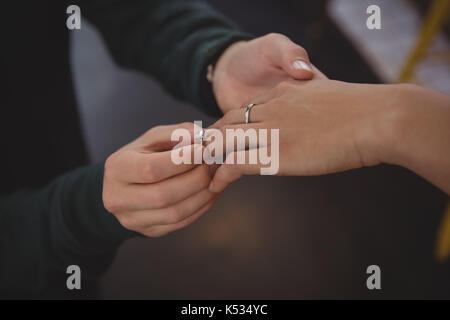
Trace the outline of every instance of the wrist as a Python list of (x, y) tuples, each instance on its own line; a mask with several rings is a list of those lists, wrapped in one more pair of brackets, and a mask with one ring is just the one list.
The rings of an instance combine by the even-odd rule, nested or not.
[(402, 138), (402, 133), (406, 115), (404, 97), (405, 99), (405, 88), (401, 85), (364, 85), (365, 97), (366, 104), (361, 108), (362, 112), (362, 116), (358, 117), (357, 125), (354, 132), (356, 149), (360, 156), (362, 166), (372, 166), (382, 163), (399, 164), (402, 152), (398, 147), (399, 142)]
[(424, 105), (417, 102), (421, 99), (419, 93), (423, 89), (417, 85), (407, 84), (385, 86), (388, 91), (384, 95), (389, 99), (385, 104), (379, 118), (377, 120), (378, 134), (377, 147), (377, 152), (380, 162), (408, 167), (409, 155), (413, 151), (412, 148), (413, 141), (411, 141), (413, 135), (411, 131), (413, 131), (415, 126), (414, 123), (421, 117), (421, 113)]
[[(214, 96), (220, 108), (222, 109), (221, 104), (223, 92), (222, 85), (225, 81), (228, 76), (229, 65), (233, 60), (237, 53), (247, 41), (242, 40), (234, 43), (229, 46), (222, 54), (218, 59), (215, 65), (209, 68), (207, 78), (211, 83)], [(221, 111), (226, 111), (225, 109)]]

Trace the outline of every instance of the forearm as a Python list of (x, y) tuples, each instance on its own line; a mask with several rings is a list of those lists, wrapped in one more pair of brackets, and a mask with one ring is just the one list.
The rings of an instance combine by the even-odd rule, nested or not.
[(192, 103), (210, 113), (219, 113), (211, 89), (206, 79), (206, 72), (208, 64), (213, 63), (230, 44), (242, 39), (248, 39), (249, 36), (237, 30), (235, 26), (208, 5), (205, 1), (189, 0), (88, 0), (81, 1), (84, 14), (88, 17), (101, 32), (116, 61), (122, 66), (139, 70), (155, 76), (168, 91), (176, 97)]
[(88, 279), (95, 282), (104, 273), (111, 262), (118, 246), (132, 234), (121, 227), (114, 217), (103, 208), (101, 196), (103, 173), (103, 164), (77, 170), (55, 179), (48, 187), (34, 191), (21, 191), (0, 198), (1, 257), (0, 294), (8, 296), (39, 296), (43, 294), (57, 294), (52, 287), (55, 278), (62, 280), (57, 283), (60, 290), (65, 288), (66, 269), (70, 264), (80, 265), (85, 285)]
[(392, 129), (386, 137), (385, 150), (382, 156), (382, 161), (403, 166), (417, 173), (450, 195), (450, 97), (446, 95), (416, 86), (398, 86), (398, 97), (395, 115), (392, 119)]

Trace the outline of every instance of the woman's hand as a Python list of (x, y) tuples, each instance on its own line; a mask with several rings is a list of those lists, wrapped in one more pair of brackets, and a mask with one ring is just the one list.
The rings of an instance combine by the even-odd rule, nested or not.
[(223, 54), (218, 61), (212, 76), (213, 89), (218, 105), (224, 113), (240, 107), (242, 103), (271, 89), (281, 82), (289, 79), (308, 80), (314, 77), (325, 78), (323, 74), (311, 65), (307, 52), (300, 46), (294, 43), (284, 35), (272, 33), (248, 42), (244, 41), (238, 42), (230, 46)]
[[(212, 126), (222, 130), (225, 137), (226, 129), (279, 129), (279, 159), (280, 165), (278, 175), (319, 175), (379, 164), (384, 162), (402, 165), (421, 174), (443, 188), (449, 190), (450, 169), (443, 159), (448, 159), (450, 149), (449, 114), (448, 97), (412, 85), (375, 85), (355, 84), (326, 80), (304, 81), (306, 82), (290, 81), (284, 82), (267, 94), (253, 100), (257, 105), (251, 109), (249, 125), (243, 124), (245, 109), (232, 110)], [(229, 164), (225, 163), (218, 168), (209, 190), (216, 192), (222, 191), (228, 184), (246, 174), (259, 174), (261, 165), (239, 164)], [(247, 159), (249, 150), (237, 150), (227, 156), (236, 158), (238, 153), (246, 153)], [(421, 164), (413, 164), (423, 157), (425, 150), (429, 156), (427, 160), (423, 159)], [(433, 165), (441, 169), (437, 172), (428, 172)], [(441, 153), (441, 164), (436, 157), (436, 153)], [(432, 105), (441, 105), (440, 109), (433, 109)], [(448, 179), (447, 183), (443, 182), (442, 174)], [(448, 149), (446, 157), (443, 150)], [(428, 142), (425, 137), (428, 131)], [(428, 111), (423, 109), (428, 105)], [(434, 145), (433, 150), (428, 147)], [(431, 118), (426, 121), (421, 119)]]
[[(217, 198), (217, 194), (210, 192), (208, 186), (211, 180), (211, 174), (209, 168), (205, 165), (184, 164), (176, 165), (171, 161), (171, 150), (178, 142), (171, 142), (171, 134), (176, 129), (185, 129), (190, 131), (193, 138), (194, 123), (186, 123), (181, 125), (165, 126), (160, 126), (153, 128), (136, 140), (122, 148), (108, 158), (105, 165), (103, 192), (103, 200), (105, 208), (114, 215), (124, 227), (150, 237), (158, 237), (189, 225), (211, 208)], [(196, 145), (191, 145), (192, 141), (182, 141), (186, 148), (191, 148), (191, 155), (195, 154), (192, 149), (202, 146)]]

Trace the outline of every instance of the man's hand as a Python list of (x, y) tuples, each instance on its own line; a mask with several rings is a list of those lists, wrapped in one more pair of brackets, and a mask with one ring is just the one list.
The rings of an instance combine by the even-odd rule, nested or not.
[[(176, 165), (171, 161), (171, 150), (179, 142), (171, 142), (171, 135), (173, 130), (181, 128), (191, 131), (191, 137), (193, 137), (194, 126), (191, 122), (179, 125), (155, 127), (136, 140), (122, 148), (108, 158), (105, 165), (103, 188), (103, 200), (105, 208), (114, 215), (124, 227), (150, 237), (158, 237), (189, 225), (211, 208), (218, 196), (207, 189), (211, 179), (210, 169), (205, 165), (184, 164)], [(191, 155), (195, 154), (192, 149), (202, 146), (198, 145), (191, 145), (192, 141), (182, 141), (187, 144), (184, 148), (191, 148)]]
[(295, 44), (288, 38), (280, 34), (270, 34), (248, 42), (238, 42), (229, 47), (220, 58), (217, 63), (212, 77), (213, 89), (218, 104), (223, 113), (240, 107), (251, 99), (273, 88), (279, 83), (288, 79), (305, 80), (313, 79), (314, 74), (325, 77), (311, 65), (306, 51), (300, 46)]

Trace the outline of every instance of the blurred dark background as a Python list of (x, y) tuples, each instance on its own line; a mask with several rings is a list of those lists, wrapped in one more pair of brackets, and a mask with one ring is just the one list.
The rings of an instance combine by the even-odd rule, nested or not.
[[(390, 166), (379, 166), (320, 177), (246, 177), (226, 190), (212, 210), (192, 226), (163, 238), (130, 240), (121, 248), (113, 265), (103, 282), (104, 298), (180, 299), (284, 299), (319, 298), (450, 298), (450, 263), (437, 264), (433, 258), (436, 233), (448, 197), (422, 179), (404, 169)], [(152, 126), (185, 121), (204, 120), (205, 125), (213, 121), (194, 109), (167, 96), (156, 83), (142, 74), (118, 69), (113, 63), (96, 31), (84, 22), (83, 29), (73, 36), (73, 69), (86, 137), (93, 161), (99, 161)], [(244, 29), (258, 36), (271, 32), (283, 33), (307, 49), (314, 64), (331, 78), (354, 82), (379, 82), (375, 74), (359, 55), (353, 46), (326, 15), (326, 1), (268, 0), (208, 0), (211, 4), (238, 23)], [(366, 268), (372, 264), (380, 265), (382, 273), (382, 291), (371, 292), (366, 287)], [(418, 1), (423, 12), (425, 1)]]

